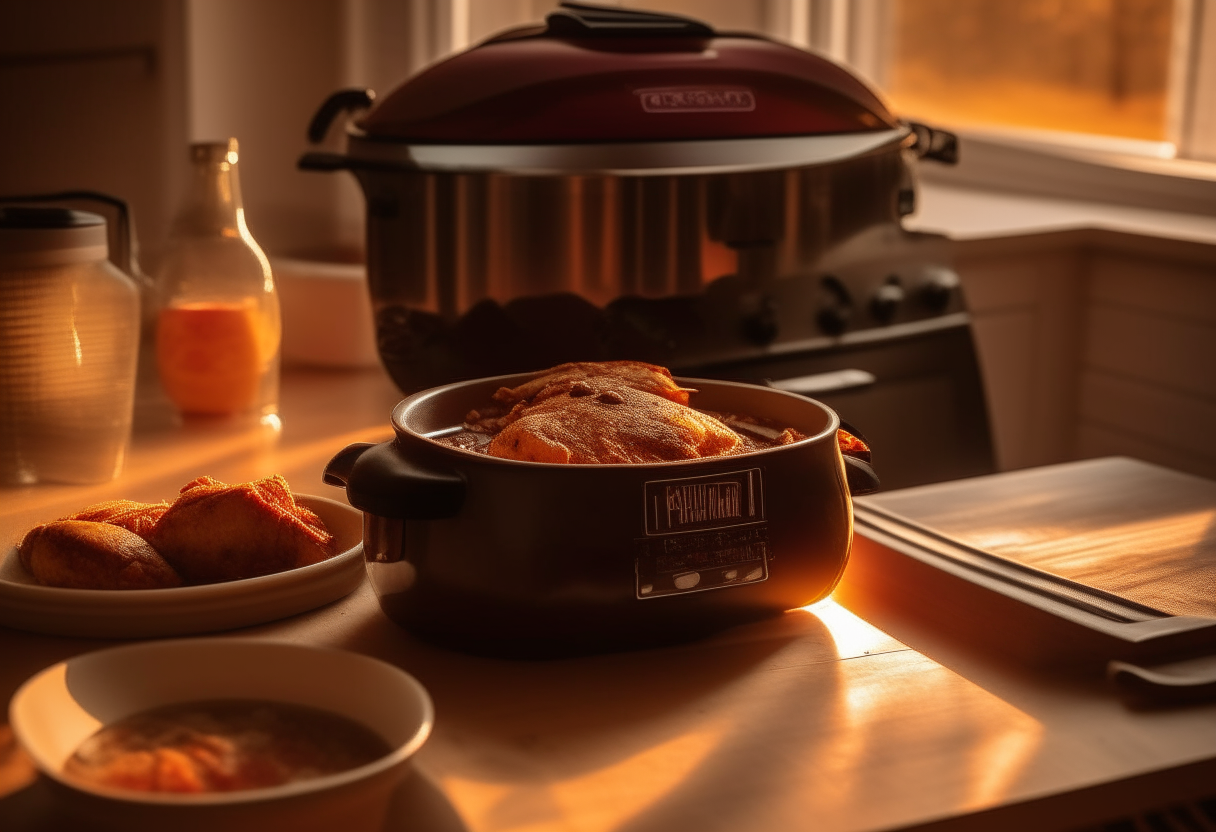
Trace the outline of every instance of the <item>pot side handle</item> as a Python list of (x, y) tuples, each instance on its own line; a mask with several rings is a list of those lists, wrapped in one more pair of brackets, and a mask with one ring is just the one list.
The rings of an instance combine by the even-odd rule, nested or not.
[(351, 505), (369, 514), (392, 519), (429, 520), (453, 517), (461, 510), (465, 495), (465, 479), (455, 471), (437, 471), (424, 469), (402, 458), (391, 441), (379, 444), (357, 443), (348, 446), (334, 456), (325, 468), (323, 479), (328, 484), (345, 488)]
[(867, 462), (854, 456), (842, 455), (845, 466), (846, 480), (851, 496), (859, 496), (876, 492), (880, 487), (880, 481), (872, 466)]

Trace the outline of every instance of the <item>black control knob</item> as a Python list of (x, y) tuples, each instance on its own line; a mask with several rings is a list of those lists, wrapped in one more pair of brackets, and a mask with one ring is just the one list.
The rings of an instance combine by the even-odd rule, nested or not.
[(820, 309), (817, 315), (816, 320), (819, 327), (825, 334), (836, 336), (842, 334), (847, 328), (852, 316), (852, 311), (850, 307), (836, 306), (828, 306)]
[(851, 320), (853, 313), (852, 297), (842, 282), (832, 274), (821, 279), (821, 300), (820, 307), (816, 315), (816, 322), (820, 330), (831, 336), (838, 336), (846, 330)]
[(774, 341), (778, 334), (778, 327), (775, 301), (769, 296), (745, 297), (741, 305), (740, 325), (743, 337), (748, 341), (758, 346), (766, 346)]
[(919, 293), (922, 303), (932, 311), (939, 314), (945, 311), (951, 304), (960, 287), (960, 280), (957, 274), (953, 270), (946, 268), (937, 268), (927, 272)]
[(882, 324), (888, 324), (893, 320), (904, 300), (905, 293), (898, 276), (890, 275), (886, 280), (876, 291), (871, 299), (870, 308), (872, 316)]

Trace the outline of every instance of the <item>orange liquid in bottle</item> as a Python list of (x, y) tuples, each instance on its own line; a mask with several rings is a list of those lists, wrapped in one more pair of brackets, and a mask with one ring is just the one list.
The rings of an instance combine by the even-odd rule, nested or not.
[(248, 410), (256, 404), (265, 360), (259, 313), (255, 302), (233, 303), (188, 303), (169, 306), (160, 312), (157, 331), (157, 361), (162, 384), (171, 400), (183, 414), (228, 415)]

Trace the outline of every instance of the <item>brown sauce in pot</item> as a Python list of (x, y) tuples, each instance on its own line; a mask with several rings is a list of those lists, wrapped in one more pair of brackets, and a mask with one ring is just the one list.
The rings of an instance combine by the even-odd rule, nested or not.
[(667, 368), (639, 361), (609, 361), (601, 362), (570, 362), (547, 369), (512, 387), (502, 386), (484, 400), (484, 406), (467, 412), (462, 428), (478, 436), (460, 435), (460, 428), (433, 432), (427, 436), (458, 448), (504, 459), (552, 464), (594, 465), (609, 464), (646, 464), (732, 456), (798, 442), (807, 438), (795, 430), (765, 423), (758, 419), (700, 410), (690, 406), (694, 388), (682, 387)]
[[(791, 428), (782, 429), (767, 421), (753, 417), (699, 410), (703, 414), (716, 418), (733, 431), (740, 439), (739, 444), (725, 455), (733, 456), (790, 444), (808, 438), (803, 434)], [(489, 444), (493, 437), (492, 433), (472, 427), (466, 424), (428, 434), (430, 438), (442, 445), (480, 454), (487, 454)]]
[(92, 785), (133, 791), (187, 793), (225, 792), (272, 787), (332, 774), (361, 766), (389, 754), (392, 748), (375, 732), (352, 720), (327, 711), (291, 704), (251, 700), (217, 700), (178, 704), (143, 712), (105, 726), (85, 741), (65, 764), (64, 774)]

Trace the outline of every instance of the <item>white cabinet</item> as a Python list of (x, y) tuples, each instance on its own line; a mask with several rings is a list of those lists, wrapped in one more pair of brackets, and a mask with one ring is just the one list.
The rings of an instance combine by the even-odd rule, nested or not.
[(999, 466), (1008, 469), (1103, 455), (1123, 454), (1216, 478), (1216, 247), (1103, 231), (1071, 231), (957, 243), (957, 265), (975, 320), (976, 339), (987, 386)]

